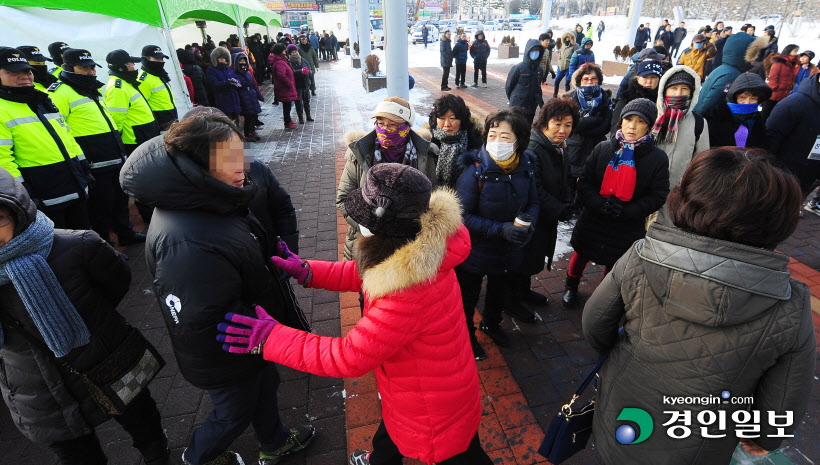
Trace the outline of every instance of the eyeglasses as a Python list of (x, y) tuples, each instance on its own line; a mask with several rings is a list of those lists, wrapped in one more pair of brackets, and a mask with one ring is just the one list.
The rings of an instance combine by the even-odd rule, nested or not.
[(11, 224), (13, 220), (14, 219), (10, 216), (4, 215), (0, 215), (0, 228), (5, 227)]
[(381, 120), (377, 120), (375, 124), (380, 128), (383, 129), (390, 131), (394, 131), (398, 129), (400, 126), (400, 124), (384, 119), (379, 119)]

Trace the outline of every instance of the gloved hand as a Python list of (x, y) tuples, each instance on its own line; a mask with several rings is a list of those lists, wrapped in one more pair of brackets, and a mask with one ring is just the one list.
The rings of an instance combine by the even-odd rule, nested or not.
[(501, 234), (504, 239), (511, 243), (515, 245), (523, 245), (527, 241), (528, 237), (528, 230), (517, 226), (515, 226), (513, 222), (502, 223)]
[(309, 264), (301, 259), (295, 254), (289, 251), (287, 244), (283, 241), (279, 241), (277, 248), (277, 252), (286, 258), (278, 256), (270, 257), (275, 267), (288, 273), (297, 280), (299, 284), (306, 286), (309, 284), (312, 274)]
[(229, 81), (236, 87), (242, 87), (241, 83), (236, 79), (234, 78), (230, 78)]
[(217, 327), (219, 332), (227, 334), (217, 334), (217, 340), (224, 343), (222, 349), (230, 353), (247, 354), (245, 353), (257, 354), (261, 353), (265, 342), (270, 333), (279, 322), (271, 317), (260, 305), (255, 307), (257, 318), (231, 313), (226, 314), (225, 319), (230, 323), (220, 323)]
[(301, 70), (302, 74), (309, 74), (310, 72), (309, 68), (307, 67), (303, 67)]
[(561, 222), (565, 222), (570, 220), (573, 214), (573, 206), (570, 204), (565, 204), (563, 208), (559, 214), (557, 219)]
[(616, 218), (620, 217), (623, 212), (624, 202), (617, 198), (612, 197), (605, 200), (601, 207), (601, 212), (609, 217)]

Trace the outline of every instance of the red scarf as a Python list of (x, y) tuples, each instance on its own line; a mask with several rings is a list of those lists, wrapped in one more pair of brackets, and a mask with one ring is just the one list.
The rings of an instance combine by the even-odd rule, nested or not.
[(654, 125), (651, 133), (658, 143), (675, 143), (680, 120), (684, 117), (691, 103), (691, 96), (687, 95), (680, 96), (664, 96), (663, 113), (659, 116)]
[(652, 136), (647, 134), (634, 141), (626, 141), (620, 128), (615, 135), (621, 146), (610, 161), (605, 171), (600, 191), (600, 195), (605, 198), (616, 197), (625, 202), (631, 200), (634, 193), (636, 182), (636, 172), (634, 156), (634, 149), (639, 145), (647, 142), (651, 142)]

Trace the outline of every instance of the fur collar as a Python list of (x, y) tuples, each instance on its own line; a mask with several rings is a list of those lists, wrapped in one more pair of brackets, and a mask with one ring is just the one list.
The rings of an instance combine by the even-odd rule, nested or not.
[(767, 35), (756, 39), (750, 44), (746, 50), (745, 57), (746, 62), (751, 63), (755, 61), (762, 50), (768, 47), (769, 43)]
[[(441, 187), (432, 193), (429, 211), (420, 217), (421, 231), (412, 241), (399, 248), (392, 254), (378, 264), (362, 272), (362, 289), (371, 298), (378, 298), (432, 280), (437, 275), (446, 255), (448, 238), (457, 232), (461, 222), (461, 210), (459, 202), (454, 191)], [(357, 253), (367, 252), (357, 248)]]

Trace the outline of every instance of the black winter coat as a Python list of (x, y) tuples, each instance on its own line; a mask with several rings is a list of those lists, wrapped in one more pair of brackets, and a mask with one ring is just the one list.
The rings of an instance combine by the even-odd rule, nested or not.
[(250, 165), (249, 176), (258, 189), (249, 206), (252, 213), (262, 225), (267, 233), (268, 245), (269, 250), (275, 251), (277, 246), (277, 236), (286, 242), (289, 248), (293, 253), (298, 254), (299, 246), (299, 233), (296, 214), (289, 193), (285, 190), (269, 167), (258, 160), (253, 160)]
[[(737, 131), (741, 123), (734, 118), (726, 103), (722, 103), (714, 107), (705, 118), (708, 125), (710, 147), (733, 146), (737, 145), (734, 135)], [(751, 148), (759, 148), (768, 149), (768, 140), (766, 136), (766, 124), (760, 112), (753, 118), (754, 122), (748, 136), (746, 147)]]
[(223, 351), (217, 339), (217, 325), (224, 321), (226, 312), (255, 316), (255, 306), (260, 305), (281, 322), (292, 321), (292, 308), (285, 308), (282, 290), (269, 258), (275, 252), (268, 250), (267, 232), (247, 209), (258, 188), (247, 179), (243, 188), (230, 186), (206, 174), (190, 159), (183, 155), (172, 157), (166, 152), (162, 135), (140, 146), (128, 159), (121, 172), (120, 181), (125, 192), (144, 204), (155, 208), (146, 243), (146, 258), (161, 312), (165, 320), (181, 373), (191, 384), (204, 390), (234, 385), (255, 374), (266, 362), (260, 358), (239, 356)]
[(578, 254), (599, 264), (611, 267), (627, 250), (635, 241), (643, 238), (646, 232), (646, 218), (664, 204), (669, 191), (669, 161), (665, 153), (654, 145), (646, 143), (639, 145), (635, 150), (636, 185), (632, 199), (625, 203), (622, 215), (616, 219), (602, 214), (600, 209), (605, 199), (599, 194), (606, 168), (613, 156), (620, 147), (619, 142), (614, 137), (598, 144), (585, 164), (578, 183), (578, 195), (582, 208), (582, 213), (575, 226), (571, 240), (571, 245)]
[[(766, 450), (779, 448), (783, 439), (774, 437), (776, 429), (767, 419), (769, 410), (781, 417), (792, 410), (793, 422), (780, 433), (790, 435), (799, 426), (811, 398), (817, 354), (809, 291), (805, 284), (790, 277), (788, 255), (697, 235), (653, 223), (646, 234), (646, 239), (633, 244), (587, 301), (582, 318), (584, 336), (595, 350), (609, 355), (601, 370), (593, 427), (598, 452), (606, 464), (654, 465), (729, 464), (738, 441), (733, 412), (740, 410), (761, 411), (759, 437), (751, 440)], [(626, 446), (617, 442), (615, 431), (623, 423), (616, 420), (626, 406), (647, 411), (655, 422), (655, 431), (646, 441)], [(718, 394), (728, 389), (732, 398), (753, 397), (753, 405), (733, 402), (664, 406), (664, 397), (687, 397), (702, 398)], [(684, 439), (672, 439), (662, 425), (672, 418), (665, 410), (691, 412), (691, 435)], [(697, 418), (702, 411), (725, 412), (726, 424), (718, 428), (716, 422), (705, 429), (717, 439), (704, 439)]]
[(299, 66), (294, 66), (290, 60), (287, 61), (293, 71), (295, 87), (297, 90), (306, 89), (310, 88), (310, 73), (306, 74), (302, 73), (302, 69), (309, 66), (308, 61), (301, 57), (301, 62)]
[(453, 50), (451, 46), (451, 40), (446, 38), (445, 39), (443, 35), (440, 40), (440, 65), (444, 68), (448, 68), (453, 66), (453, 61), (454, 55)]
[(642, 49), (646, 46), (646, 42), (650, 39), (650, 34), (646, 28), (642, 29), (639, 28), (636, 32), (635, 40), (634, 42), (634, 46), (640, 49)]
[(209, 101), (207, 95), (205, 74), (201, 67), (197, 64), (194, 52), (182, 50), (179, 54), (179, 60), (182, 65), (183, 74), (190, 78), (194, 89), (194, 95), (191, 96), (195, 105), (202, 106), (209, 106)]
[(536, 60), (531, 60), (528, 53), (534, 49), (538, 50), (543, 54), (544, 50), (540, 43), (534, 39), (529, 39), (526, 45), (522, 62), (511, 69), (507, 77), (505, 89), (508, 100), (511, 107), (519, 106), (525, 108), (530, 114), (535, 114), (538, 108), (543, 105), (543, 100), (541, 86), (541, 79), (543, 71), (540, 65), (540, 55)]
[(460, 267), (469, 272), (480, 274), (503, 274), (520, 267), (523, 259), (523, 248), (506, 241), (501, 234), (502, 223), (513, 222), (519, 212), (525, 212), (533, 218), (532, 226), (536, 231), (539, 206), (533, 165), (531, 159), (535, 156), (526, 150), (520, 156), (520, 162), (510, 175), (504, 174), (483, 147), (478, 153), (470, 151), (464, 153), (462, 161), (465, 167), (457, 182), (457, 192), (462, 205), (463, 221), (470, 233), (472, 247), (469, 257)]
[[(0, 287), (0, 316), (5, 340), (0, 349), (0, 391), (10, 411), (13, 422), (25, 437), (34, 442), (45, 443), (73, 439), (91, 433), (93, 428), (110, 418), (94, 402), (80, 378), (57, 363), (54, 354), (48, 348), (12, 283)], [(57, 229), (47, 262), (67, 296), (85, 322), (91, 336), (89, 344), (74, 349), (61, 360), (80, 372), (96, 366), (110, 354), (132, 329), (115, 308), (128, 291), (131, 278), (130, 270), (120, 254), (106, 243), (94, 231), (78, 231)], [(0, 178), (0, 204), (12, 210), (23, 229), (33, 222), (36, 210), (28, 197), (15, 189), (10, 175), (5, 172)]]
[(534, 167), (536, 186), (539, 203), (539, 212), (537, 218), (537, 227), (532, 238), (525, 246), (523, 252), (523, 263), (517, 272), (523, 275), (530, 276), (541, 272), (545, 265), (550, 269), (557, 239), (558, 218), (562, 216), (565, 209), (572, 201), (567, 184), (568, 168), (562, 156), (540, 129), (532, 129), (528, 149), (532, 155), (531, 160)]
[[(572, 128), (570, 136), (566, 141), (566, 147), (564, 151), (564, 157), (568, 165), (569, 176), (575, 178), (579, 177), (587, 159), (597, 144), (605, 139), (610, 130), (613, 113), (611, 98), (611, 90), (603, 89), (600, 106), (595, 115), (582, 117), (576, 126)], [(580, 108), (577, 91), (571, 91), (567, 96)]]
[(820, 177), (820, 160), (811, 160), (807, 158), (820, 133), (820, 74), (816, 74), (803, 80), (795, 92), (779, 102), (772, 111), (766, 123), (770, 151), (786, 164), (790, 171), (798, 177), (805, 196), (810, 187), (814, 180)]
[(476, 41), (471, 45), (470, 50), (470, 55), (474, 58), (474, 62), (479, 63), (486, 63), (489, 57), (491, 52), (491, 48), (486, 38), (478, 39), (478, 35), (484, 35), (483, 31), (479, 31), (476, 35)]

